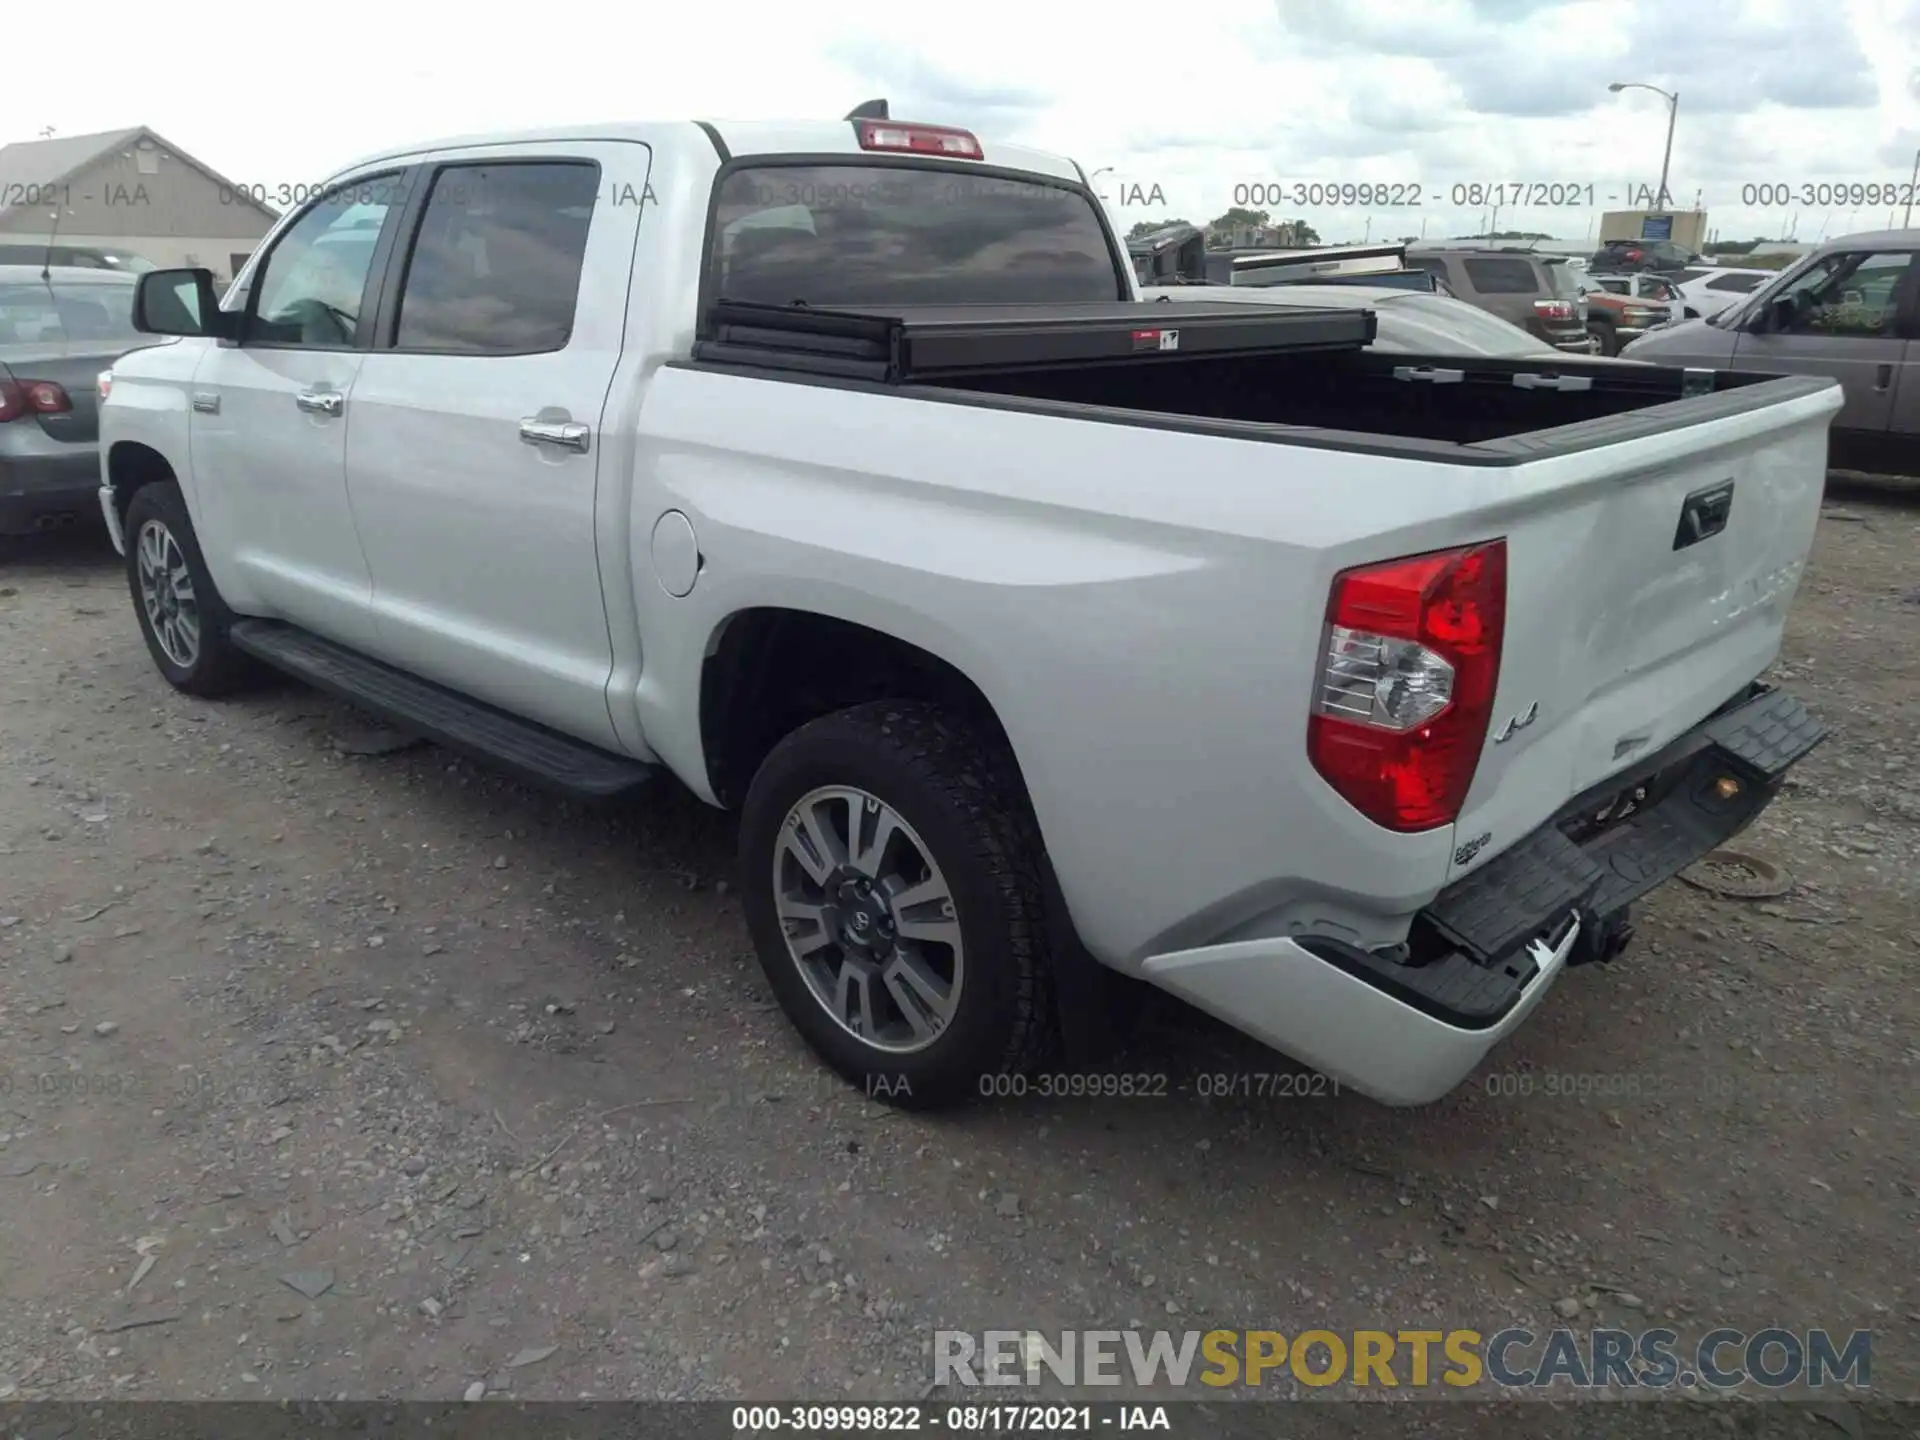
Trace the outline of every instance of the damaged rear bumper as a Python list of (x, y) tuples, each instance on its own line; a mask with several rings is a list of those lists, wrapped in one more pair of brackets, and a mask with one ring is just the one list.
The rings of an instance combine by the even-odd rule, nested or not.
[(1372, 952), (1322, 937), (1260, 939), (1154, 957), (1143, 966), (1146, 978), (1282, 1051), (1388, 1104), (1425, 1104), (1454, 1088), (1498, 1041), (1518, 1027), (1562, 969), (1618, 950), (1624, 908), (1745, 829), (1770, 803), (1788, 771), (1824, 738), (1825, 728), (1787, 692), (1756, 687), (1659, 753), (1566, 806), (1552, 820), (1440, 894), (1418, 917), (1404, 946)]

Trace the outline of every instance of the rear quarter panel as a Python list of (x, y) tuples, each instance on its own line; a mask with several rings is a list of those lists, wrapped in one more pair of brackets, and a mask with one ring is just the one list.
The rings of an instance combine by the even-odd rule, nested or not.
[[(1273, 445), (668, 366), (654, 377), (642, 416), (639, 468), (659, 493), (635, 498), (628, 546), (646, 656), (637, 699), (650, 745), (684, 777), (705, 777), (693, 698), (709, 645), (730, 615), (755, 606), (784, 606), (831, 615), (896, 635), (950, 661), (985, 692), (1010, 736), (1069, 906), (1091, 950), (1126, 969), (1152, 953), (1213, 940), (1246, 925), (1343, 935), (1359, 943), (1391, 943), (1445, 878), (1450, 832), (1395, 835), (1364, 821), (1306, 762), (1306, 717), (1331, 575), (1345, 564), (1485, 538), (1485, 514), (1466, 519), (1460, 487), (1436, 487), (1429, 462)], [(686, 601), (665, 600), (648, 552), (653, 517), (670, 506), (692, 517), (706, 568)], [(1474, 511), (1502, 498), (1505, 474), (1462, 475)]]

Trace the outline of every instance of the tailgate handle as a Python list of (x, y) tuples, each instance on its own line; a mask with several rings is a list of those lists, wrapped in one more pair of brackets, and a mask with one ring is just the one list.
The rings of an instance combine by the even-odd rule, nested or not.
[(1592, 388), (1592, 377), (1544, 375), (1528, 372), (1514, 375), (1512, 382), (1515, 388), (1528, 389), (1548, 389), (1562, 391), (1586, 391)]
[(1396, 366), (1391, 373), (1396, 381), (1410, 382), (1425, 382), (1437, 384), (1462, 383), (1465, 379), (1465, 371), (1458, 369), (1438, 368), (1430, 366)]
[(1728, 523), (1735, 482), (1728, 480), (1686, 496), (1672, 547), (1676, 551), (1700, 542), (1723, 531)]

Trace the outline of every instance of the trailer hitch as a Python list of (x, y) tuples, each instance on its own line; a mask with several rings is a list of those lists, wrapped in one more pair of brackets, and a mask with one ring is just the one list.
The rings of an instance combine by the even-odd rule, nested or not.
[(1566, 961), (1567, 968), (1588, 964), (1610, 962), (1622, 954), (1634, 937), (1635, 931), (1628, 910), (1622, 909), (1606, 916), (1584, 913), (1581, 933)]

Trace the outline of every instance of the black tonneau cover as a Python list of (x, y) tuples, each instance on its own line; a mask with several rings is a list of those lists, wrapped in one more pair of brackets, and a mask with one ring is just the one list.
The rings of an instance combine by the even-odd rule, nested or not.
[(1184, 357), (1257, 356), (1313, 350), (1359, 350), (1373, 341), (1376, 317), (1364, 309), (1230, 303), (1109, 301), (1051, 305), (866, 308), (854, 312), (722, 300), (713, 309), (709, 336), (694, 346), (695, 359), (900, 383), (931, 382), (967, 375), (1115, 363), (1176, 363)]

